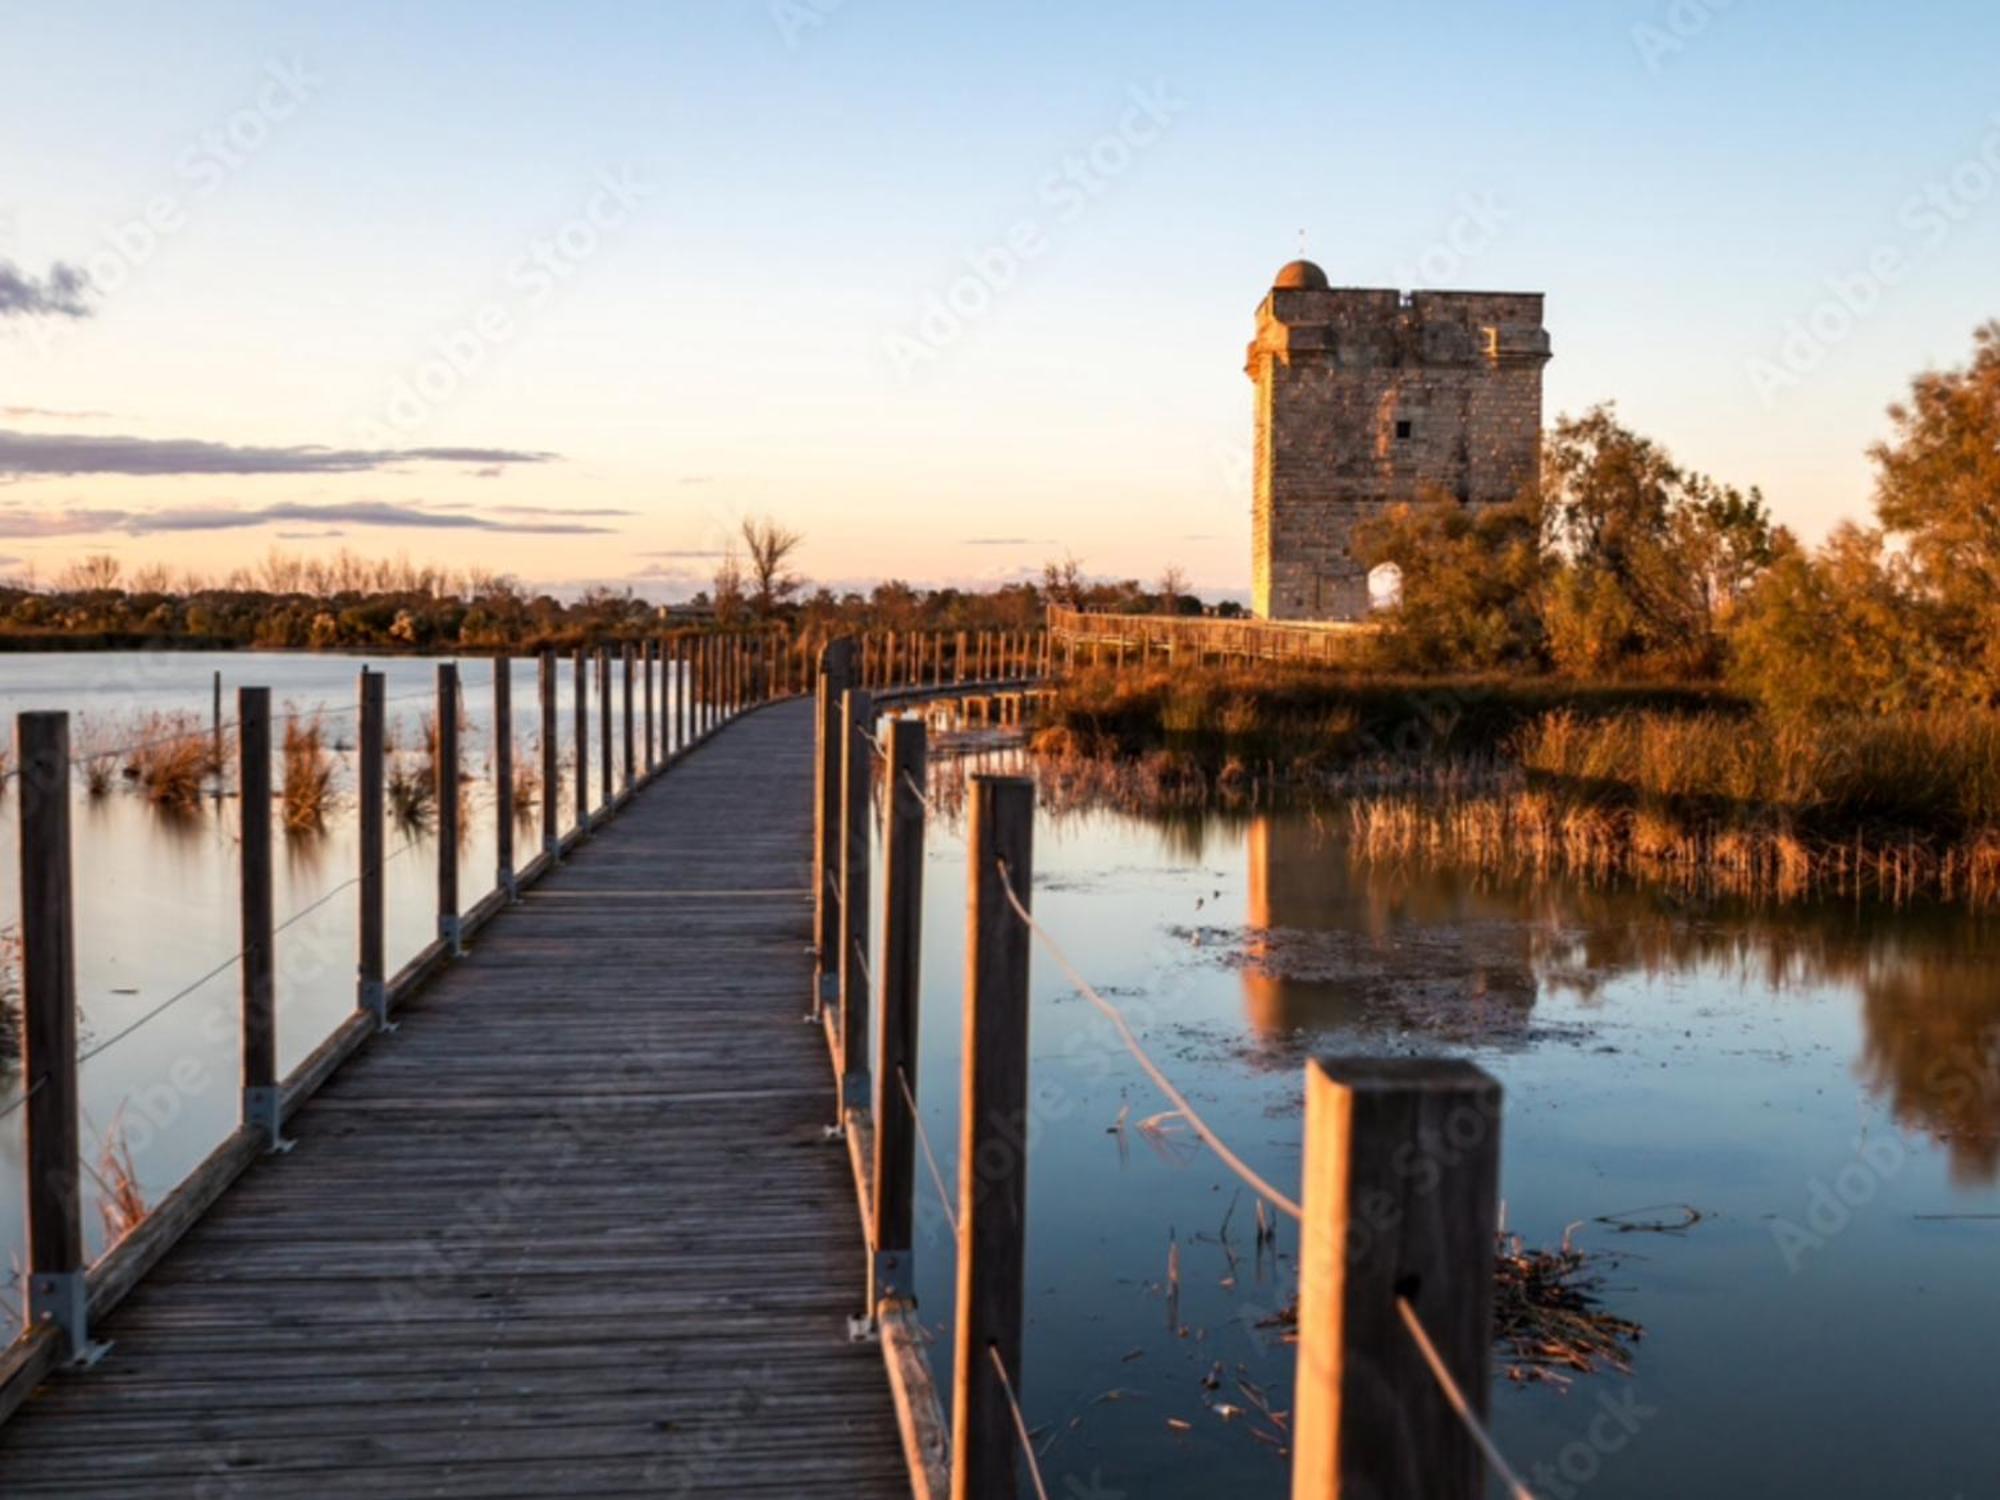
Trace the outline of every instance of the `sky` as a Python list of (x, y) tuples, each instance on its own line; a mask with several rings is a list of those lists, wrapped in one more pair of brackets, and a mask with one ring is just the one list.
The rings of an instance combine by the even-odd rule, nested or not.
[(503, 571), (551, 588), (600, 583), (670, 599), (704, 586), (740, 520), (768, 515), (805, 534), (797, 565), (816, 582), (991, 585), (1071, 555), (1092, 575), (1152, 579), (1177, 565), (1207, 594), (1243, 596), (1249, 575), (1251, 388), (1242, 368), (1257, 303), (1301, 243), (1338, 285), (1545, 291), (1550, 417), (1606, 401), (1691, 467), (1765, 492), (1777, 517), (1809, 538), (1870, 511), (1869, 447), (1914, 372), (1966, 361), (1974, 327), (2000, 312), (2000, 12), (1986, 0), (1566, 0), (1358, 5), (1271, 0), (946, 4), (933, 0), (665, 0), (661, 3), (106, 3), (0, 0), (0, 568), (48, 579), (84, 552), (215, 573), (282, 549), (355, 552)]

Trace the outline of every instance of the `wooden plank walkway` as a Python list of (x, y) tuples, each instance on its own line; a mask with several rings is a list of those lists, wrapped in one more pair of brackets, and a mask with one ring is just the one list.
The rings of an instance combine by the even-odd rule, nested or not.
[(292, 1120), (293, 1153), (259, 1161), (97, 1331), (116, 1345), (95, 1370), (58, 1376), (0, 1430), (0, 1496), (897, 1496), (910, 1488), (880, 1353), (846, 1339), (866, 1278), (847, 1152), (821, 1139), (835, 1096), (820, 1029), (800, 1023), (809, 998), (812, 705), (796, 700), (746, 715), (644, 790), (569, 860), (479, 933), (471, 956), (445, 970)]

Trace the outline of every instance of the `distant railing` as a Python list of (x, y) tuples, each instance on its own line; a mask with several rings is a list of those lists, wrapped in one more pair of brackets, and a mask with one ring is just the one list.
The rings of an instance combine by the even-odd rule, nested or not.
[(1358, 647), (1377, 634), (1377, 627), (1368, 623), (1270, 621), (1221, 617), (1098, 613), (1050, 604), (1047, 614), (1047, 631), (1053, 646), (1052, 662), (1059, 671), (1088, 666), (1165, 664), (1249, 664), (1261, 662), (1290, 662), (1337, 666), (1353, 664)]
[[(1030, 1079), (1030, 955), (1036, 945), (1107, 1018), (1149, 1077), (1223, 1163), (1273, 1211), (1299, 1223), (1296, 1392), (1286, 1434), (1296, 1500), (1384, 1494), (1467, 1500), (1484, 1495), (1489, 1467), (1514, 1500), (1532, 1499), (1485, 1432), (1492, 1327), (1501, 1101), (1500, 1085), (1471, 1063), (1421, 1059), (1317, 1059), (1306, 1067), (1303, 1184), (1296, 1201), (1269, 1183), (1228, 1147), (1154, 1061), (1116, 1006), (1087, 981), (1032, 912), (1035, 783), (1022, 777), (972, 776), (967, 842), (969, 898), (958, 1179), (953, 1195), (919, 1116), (918, 1052), (923, 865), (929, 798), (926, 729), (919, 717), (893, 718), (877, 739), (878, 697), (855, 685), (857, 647), (837, 641), (824, 652), (818, 687), (815, 1021), (824, 1026), (869, 1255), (865, 1313), (855, 1327), (880, 1338), (917, 1500), (1015, 1500), (1023, 1468), (1037, 1496), (1048, 1495), (1021, 1405)], [(913, 1231), (919, 1154), (939, 1193), (957, 1257), (952, 1414), (947, 1422), (916, 1313)], [(880, 939), (867, 933), (873, 808), (884, 822)]]
[[(310, 712), (357, 713), (358, 870), (282, 922), (273, 915), (273, 715), (269, 687), (241, 687), (234, 722), (224, 725), (218, 687), (212, 732), (219, 767), (227, 729), (237, 734), (241, 943), (236, 952), (116, 1033), (79, 1054), (70, 815), (77, 771), (105, 752), (74, 755), (67, 712), (23, 712), (17, 722), (21, 894), (20, 967), (24, 1049), (21, 1088), (0, 1103), (0, 1117), (25, 1109), (27, 1266), (23, 1331), (0, 1352), (0, 1421), (61, 1363), (91, 1361), (100, 1350), (91, 1331), (261, 1154), (288, 1149), (283, 1126), (336, 1069), (391, 1022), (398, 1003), (464, 952), (464, 941), (650, 783), (742, 711), (801, 690), (813, 666), (806, 648), (780, 631), (686, 632), (573, 652), (573, 818), (562, 827), (556, 653), (539, 655), (539, 854), (516, 870), (511, 661), (492, 657), (495, 872), (493, 887), (468, 908), (461, 903), (461, 672), (457, 663), (438, 664), (434, 697), (435, 717), (430, 816), (436, 820), (435, 937), (393, 975), (386, 972), (386, 866), (416, 845), (413, 837), (387, 849), (388, 704), (383, 673), (363, 667), (353, 709)], [(93, 1263), (86, 1263), (79, 1065), (140, 1030), (233, 966), (241, 969), (241, 1095), (239, 1125), (213, 1152)], [(276, 936), (349, 890), (357, 892), (356, 1010), (286, 1076), (277, 1076)], [(598, 796), (591, 799), (592, 675), (597, 682)]]

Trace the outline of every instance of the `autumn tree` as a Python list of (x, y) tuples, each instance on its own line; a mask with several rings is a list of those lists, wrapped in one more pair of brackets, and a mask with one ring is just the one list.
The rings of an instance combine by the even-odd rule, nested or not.
[(1355, 553), (1370, 569), (1390, 564), (1401, 572), (1401, 597), (1386, 613), (1387, 628), (1378, 645), (1385, 665), (1416, 671), (1473, 670), (1537, 663), (1542, 649), (1542, 627), (1537, 611), (1546, 572), (1539, 507), (1532, 496), (1506, 506), (1468, 507), (1449, 497), (1435, 497), (1423, 503), (1397, 505), (1356, 529)]

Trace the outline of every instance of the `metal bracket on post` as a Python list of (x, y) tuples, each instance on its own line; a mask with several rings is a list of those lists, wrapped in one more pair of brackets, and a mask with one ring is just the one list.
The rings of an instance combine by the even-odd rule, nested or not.
[(803, 1018), (807, 1024), (822, 1024), (826, 1007), (838, 1000), (838, 975), (834, 972), (823, 972), (818, 975), (813, 1007)]
[(267, 1154), (288, 1154), (297, 1143), (282, 1134), (282, 1090), (275, 1086), (261, 1086), (245, 1089), (243, 1097), (243, 1118), (245, 1125), (267, 1135)]
[(28, 1321), (31, 1326), (50, 1326), (58, 1330), (64, 1342), (65, 1362), (73, 1368), (87, 1368), (96, 1364), (112, 1346), (108, 1341), (97, 1342), (89, 1339), (88, 1316), (88, 1287), (85, 1272), (76, 1271), (63, 1273), (39, 1273), (28, 1278)]
[(877, 1305), (884, 1300), (898, 1300), (914, 1305), (916, 1296), (913, 1250), (873, 1251), (873, 1296)]
[(389, 993), (387, 984), (378, 980), (364, 985), (362, 996), (362, 1009), (375, 1018), (377, 1033), (393, 1032), (399, 1029), (398, 1023), (389, 1020)]
[(519, 882), (515, 871), (509, 868), (500, 868), (497, 873), (496, 885), (505, 893), (507, 905), (518, 905), (520, 900)]
[(878, 1343), (880, 1337), (878, 1325), (872, 1315), (865, 1315), (858, 1317), (849, 1317), (847, 1321), (848, 1329), (848, 1339), (851, 1344)]
[(450, 957), (457, 958), (465, 956), (465, 950), (462, 939), (462, 921), (457, 915), (439, 917), (439, 935), (441, 940), (447, 944)]

